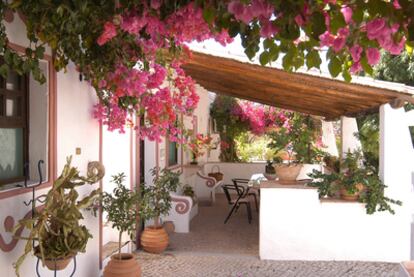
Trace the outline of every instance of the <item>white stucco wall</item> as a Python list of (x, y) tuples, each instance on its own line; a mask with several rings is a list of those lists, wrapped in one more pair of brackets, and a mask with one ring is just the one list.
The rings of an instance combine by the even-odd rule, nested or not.
[(261, 190), (260, 215), (260, 258), (274, 260), (352, 260), (398, 262), (410, 259), (410, 230), (411, 216), (405, 207), (395, 207), (396, 214), (392, 215), (387, 212), (378, 213), (371, 215), (367, 215), (363, 204), (352, 202), (319, 202), (317, 189), (289, 189), (287, 185), (286, 188), (266, 188)]
[[(66, 161), (66, 156), (73, 155), (73, 164), (79, 168), (82, 174), (85, 174), (88, 162), (99, 160), (99, 126), (97, 121), (92, 118), (91, 112), (96, 99), (93, 89), (85, 82), (79, 82), (79, 75), (71, 63), (66, 73), (61, 72), (57, 73), (57, 112), (56, 116), (57, 138), (56, 169), (58, 176)], [(98, 219), (85, 212), (85, 218), (83, 222), (94, 236), (88, 243), (86, 253), (78, 255), (76, 276), (98, 276), (99, 272), (99, 224)], [(16, 220), (21, 218), (30, 210), (22, 204), (31, 198), (31, 193), (28, 193), (0, 200), (0, 223), (8, 214)], [(0, 267), (2, 271), (1, 276), (14, 276), (13, 264), (23, 251), (24, 242), (20, 241), (10, 253), (0, 252)], [(24, 47), (27, 43), (25, 27), (16, 15), (13, 24), (6, 24), (6, 30), (11, 41)], [(21, 276), (34, 276), (36, 258), (29, 256), (21, 268)], [(92, 186), (86, 186), (78, 190), (81, 196), (98, 187), (96, 184)], [(0, 233), (8, 243), (11, 239), (11, 235), (5, 232), (3, 224), (0, 224)], [(59, 276), (69, 276), (73, 263), (64, 271), (60, 272)], [(53, 276), (52, 272), (42, 269), (41, 272), (42, 276)], [(77, 147), (81, 148), (81, 154), (76, 156), (74, 151)], [(43, 189), (36, 195), (46, 193), (48, 189)]]

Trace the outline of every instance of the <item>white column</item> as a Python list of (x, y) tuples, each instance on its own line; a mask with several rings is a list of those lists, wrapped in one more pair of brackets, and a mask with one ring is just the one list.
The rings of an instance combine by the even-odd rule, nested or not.
[(357, 123), (355, 118), (347, 117), (343, 116), (342, 118), (341, 116), (341, 156), (345, 156), (347, 152), (352, 152), (362, 147), (359, 139), (355, 136), (355, 133), (358, 133), (358, 128)]
[(336, 140), (333, 126), (332, 122), (322, 121), (322, 142), (326, 147), (325, 151), (331, 155), (334, 156), (338, 157), (339, 156), (338, 149), (336, 142)]

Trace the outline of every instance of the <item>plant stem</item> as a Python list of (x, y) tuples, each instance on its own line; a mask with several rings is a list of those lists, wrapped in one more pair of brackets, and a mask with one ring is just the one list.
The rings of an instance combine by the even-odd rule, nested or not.
[(120, 231), (119, 234), (119, 243), (118, 250), (119, 260), (121, 260), (121, 256), (122, 257), (121, 255), (122, 241), (122, 233), (124, 232)]

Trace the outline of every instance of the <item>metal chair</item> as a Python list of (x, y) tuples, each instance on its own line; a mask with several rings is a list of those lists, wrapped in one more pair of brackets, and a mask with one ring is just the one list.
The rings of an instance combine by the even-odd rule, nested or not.
[(254, 198), (256, 210), (257, 212), (259, 211), (258, 202), (257, 197), (258, 199), (258, 191), (256, 190), (249, 189), (248, 184), (250, 180), (241, 178), (233, 178), (232, 181), (235, 187), (239, 189), (237, 190), (240, 191), (239, 188), (243, 188), (243, 191), (245, 191), (247, 195), (245, 196), (251, 196)]
[[(229, 219), (233, 213), (233, 212), (237, 211), (241, 204), (245, 205), (247, 210), (248, 220), (249, 224), (251, 224), (252, 218), (251, 208), (249, 199), (243, 198), (244, 194), (245, 196), (245, 191), (243, 187), (238, 188), (233, 185), (225, 184), (221, 186), (224, 192), (227, 199), (229, 205), (232, 205), (232, 208), (228, 214), (224, 222), (225, 225)], [(236, 191), (237, 199), (235, 200), (232, 199), (230, 191)]]

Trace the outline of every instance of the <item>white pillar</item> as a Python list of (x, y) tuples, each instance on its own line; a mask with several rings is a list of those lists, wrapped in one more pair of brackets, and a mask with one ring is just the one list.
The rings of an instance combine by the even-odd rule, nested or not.
[(341, 154), (343, 158), (345, 156), (347, 152), (353, 152), (354, 150), (361, 149), (361, 145), (360, 140), (354, 135), (358, 132), (358, 128), (357, 123), (355, 118), (347, 117), (343, 116), (342, 118), (341, 116)]
[(339, 157), (338, 148), (336, 143), (336, 139), (332, 122), (322, 121), (322, 143), (327, 147), (323, 150), (325, 151), (331, 155), (334, 156)]
[(384, 183), (388, 187), (385, 191), (386, 196), (403, 201), (403, 206), (396, 208), (396, 217), (403, 222), (408, 222), (404, 224), (405, 228), (401, 229), (401, 236), (407, 236), (411, 237), (411, 244), (410, 249), (404, 249), (403, 252), (410, 252), (411, 259), (413, 259), (414, 237), (412, 218), (413, 210), (413, 200), (414, 198), (413, 189), (414, 155), (414, 151), (408, 126), (413, 125), (414, 122), (410, 119), (409, 113), (405, 112), (404, 108), (394, 109), (388, 104), (381, 106), (380, 111), (380, 176)]

